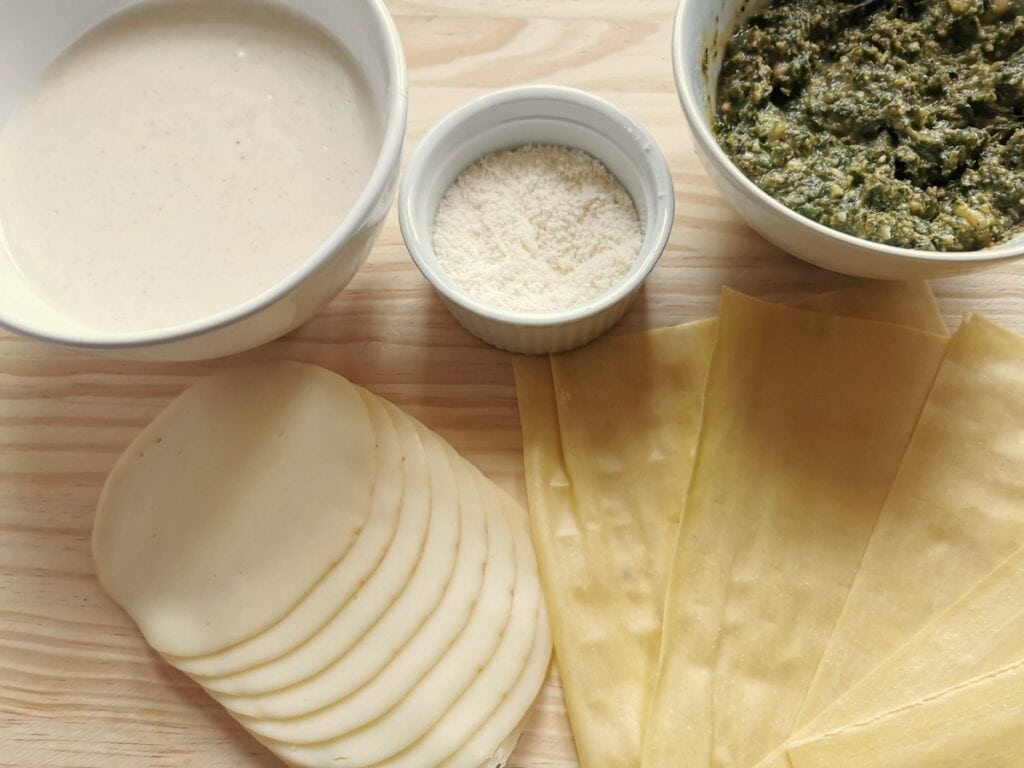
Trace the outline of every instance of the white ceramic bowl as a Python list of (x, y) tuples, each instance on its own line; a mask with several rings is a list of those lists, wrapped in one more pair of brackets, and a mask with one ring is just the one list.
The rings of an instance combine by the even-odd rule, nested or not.
[(865, 277), (888, 279), (934, 278), (964, 273), (1024, 257), (1024, 237), (1019, 237), (1008, 243), (980, 251), (958, 252), (935, 252), (893, 247), (854, 237), (828, 228), (789, 209), (761, 190), (734, 165), (716, 142), (709, 124), (715, 109), (715, 88), (725, 47), (734, 28), (751, 15), (767, 5), (769, 0), (680, 0), (675, 19), (672, 46), (673, 67), (679, 98), (702, 162), (726, 198), (750, 226), (776, 245), (803, 260), (834, 271)]
[[(37, 298), (9, 258), (0, 255), (0, 326), (18, 333), (66, 346), (101, 350), (120, 356), (167, 360), (189, 360), (222, 356), (251, 348), (287, 333), (316, 313), (348, 283), (366, 259), (395, 195), (406, 121), (407, 93), (405, 66), (400, 40), (383, 0), (275, 0), (321, 25), (352, 54), (368, 79), (377, 108), (385, 116), (382, 146), (368, 182), (355, 206), (319, 250), (284, 281), (237, 307), (178, 326), (154, 331), (123, 333), (99, 331), (74, 323)], [(73, 42), (109, 16), (137, 4), (139, 0), (0, 0), (0, 122), (1, 126), (43, 70)]]
[[(513, 352), (532, 354), (555, 353), (581, 346), (605, 332), (624, 315), (665, 247), (674, 219), (674, 197), (671, 173), (660, 149), (646, 130), (611, 104), (578, 90), (552, 86), (526, 86), (501, 91), (473, 100), (449, 114), (422, 139), (407, 168), (399, 196), (399, 219), (405, 243), (416, 265), (436, 289), (450, 312), (466, 330), (489, 344)], [(644, 239), (631, 270), (613, 290), (577, 307), (560, 312), (522, 313), (493, 308), (476, 301), (455, 286), (437, 260), (432, 245), (433, 222), (442, 197), (461, 171), (483, 156), (495, 151), (528, 144), (552, 144), (579, 148), (601, 161), (629, 192), (644, 226)]]

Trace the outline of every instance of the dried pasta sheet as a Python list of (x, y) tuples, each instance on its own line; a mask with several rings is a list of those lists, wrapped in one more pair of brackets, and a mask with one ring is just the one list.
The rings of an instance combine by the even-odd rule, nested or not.
[(948, 330), (933, 294), (927, 282), (921, 281), (869, 281), (844, 289), (815, 295), (789, 303), (789, 306), (846, 317), (876, 320), (911, 327), (948, 337)]
[[(582, 765), (595, 768), (635, 767), (640, 763), (643, 726), (656, 673), (667, 575), (698, 436), (705, 379), (717, 333), (716, 319), (602, 340), (583, 349), (553, 358), (518, 358), (515, 367), (524, 442), (524, 457), (534, 538), (552, 618), (556, 649), (569, 713)], [(868, 317), (946, 332), (927, 283), (869, 283), (803, 300), (800, 304), (817, 311)]]
[[(849, 723), (858, 715), (877, 713), (886, 701), (893, 707), (911, 697), (935, 690), (934, 681), (954, 671), (961, 677), (992, 670), (992, 661), (983, 659), (979, 668), (971, 648), (980, 653), (987, 647), (981, 637), (964, 642), (953, 657), (935, 660), (935, 669), (917, 668), (906, 648), (860, 684), (865, 675), (893, 653), (918, 630), (1024, 543), (1024, 381), (1024, 339), (976, 315), (971, 315), (954, 335), (884, 506), (845, 605), (805, 701), (795, 732), (802, 736)], [(758, 768), (790, 768), (781, 747), (760, 763)], [(907, 662), (900, 685), (877, 674)], [(853, 685), (857, 695), (844, 698)], [(1007, 616), (1017, 609), (1007, 604)], [(976, 629), (985, 635), (985, 622)]]
[(793, 768), (1016, 768), (1024, 764), (1024, 661), (1013, 665), (862, 723), (855, 724), (835, 733), (791, 747), (788, 754)]
[(892, 324), (838, 317), (767, 304), (727, 290), (723, 295), (718, 340), (708, 376), (698, 452), (675, 552), (667, 597), (658, 678), (644, 743), (644, 768), (734, 768), (755, 763), (788, 736), (854, 577), (887, 493), (942, 358), (947, 340), (942, 336)]
[[(848, 730), (855, 730), (856, 724), (884, 719), (888, 713), (913, 707), (941, 695), (943, 691), (965, 686), (978, 677), (990, 675), (1024, 660), (1024, 647), (1021, 642), (1024, 632), (1024, 549), (1019, 549), (976, 586), (929, 623), (896, 652), (822, 712), (812, 725), (811, 734), (793, 740), (787, 747), (807, 741), (822, 741)], [(1024, 720), (1024, 703), (1024, 699), (1013, 704), (1019, 729)], [(781, 764), (790, 767), (784, 758)]]
[(801, 721), (807, 721), (893, 651), (925, 623), (1024, 543), (1024, 345), (1024, 339), (974, 314), (966, 319), (951, 343), (855, 581), (804, 706)]
[(667, 567), (698, 433), (704, 380), (715, 338), (715, 321), (705, 321), (628, 337), (617, 337), (564, 357), (516, 360), (516, 379), (523, 428), (530, 511), (541, 570), (549, 602), (560, 672), (581, 763), (585, 766), (625, 767), (638, 765), (643, 720), (657, 659)]

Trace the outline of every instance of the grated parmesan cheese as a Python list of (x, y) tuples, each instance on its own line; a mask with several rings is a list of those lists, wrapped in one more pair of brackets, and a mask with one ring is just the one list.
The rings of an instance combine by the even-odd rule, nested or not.
[(495, 308), (536, 313), (574, 308), (612, 289), (630, 271), (642, 244), (642, 228), (633, 201), (620, 182), (597, 160), (583, 151), (560, 146), (532, 145), (488, 154), (463, 171), (445, 194), (434, 221), (433, 244), (438, 261), (454, 284), (475, 300)]

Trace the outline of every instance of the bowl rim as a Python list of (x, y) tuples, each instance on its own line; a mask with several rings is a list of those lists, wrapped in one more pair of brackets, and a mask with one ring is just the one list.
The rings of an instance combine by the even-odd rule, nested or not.
[[(388, 107), (381, 143), (373, 169), (356, 203), (326, 240), (296, 269), (279, 282), (236, 306), (199, 319), (157, 329), (136, 331), (106, 331), (89, 328), (68, 333), (57, 333), (32, 323), (25, 323), (6, 315), (0, 306), (0, 328), (27, 337), (64, 346), (88, 349), (123, 349), (165, 345), (203, 335), (237, 323), (260, 312), (291, 293), (328, 262), (335, 251), (363, 227), (380, 201), (392, 177), (394, 168), (400, 161), (406, 128), (408, 105), (408, 89), (405, 56), (396, 25), (383, 0), (364, 0), (370, 9), (379, 34), (385, 44), (384, 57), (386, 65)], [(296, 10), (309, 23), (316, 23)], [(105, 15), (99, 23), (110, 17)], [(0, 258), (10, 258), (1, 253)]]
[(849, 247), (866, 249), (881, 255), (908, 260), (927, 262), (960, 263), (988, 262), (992, 263), (1024, 257), (1024, 239), (999, 244), (986, 249), (966, 251), (931, 251), (893, 246), (854, 236), (826, 226), (789, 208), (757, 186), (729, 158), (713, 136), (704, 111), (696, 94), (692, 92), (688, 76), (690, 65), (683, 58), (684, 10), (696, 0), (679, 0), (674, 17), (671, 40), (673, 73), (679, 102), (699, 149), (748, 196), (752, 197), (761, 205), (820, 235)]
[[(660, 259), (669, 239), (675, 216), (674, 184), (668, 162), (654, 137), (638, 122), (612, 103), (585, 91), (569, 87), (552, 85), (523, 85), (499, 90), (472, 99), (446, 114), (421, 140), (408, 164), (400, 189), (398, 207), (400, 229), (407, 249), (416, 266), (436, 291), (449, 301), (481, 318), (506, 325), (537, 328), (560, 326), (598, 315), (632, 295), (643, 283)], [(644, 231), (644, 240), (653, 231), (651, 246), (639, 253), (635, 268), (610, 290), (584, 303), (565, 310), (542, 312), (520, 312), (492, 307), (473, 298), (452, 284), (440, 267), (436, 268), (423, 257), (423, 251), (433, 251), (432, 242), (419, 237), (413, 224), (413, 208), (423, 198), (417, 194), (423, 174), (437, 153), (448, 142), (451, 132), (467, 121), (497, 106), (527, 100), (566, 103), (584, 108), (624, 127), (635, 139), (651, 149), (645, 153), (648, 172), (642, 174), (645, 180), (652, 175), (659, 189), (664, 186), (665, 195), (656, 195), (657, 203), (653, 218), (654, 226)]]

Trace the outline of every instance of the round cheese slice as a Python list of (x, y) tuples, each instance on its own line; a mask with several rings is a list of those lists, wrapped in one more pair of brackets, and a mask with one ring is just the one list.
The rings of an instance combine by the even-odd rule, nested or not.
[[(395, 541), (378, 568), (351, 599), (307, 642), (273, 661), (230, 676), (197, 680), (209, 691), (224, 694), (249, 696), (292, 686), (322, 671), (344, 655), (383, 617), (389, 614), (395, 602), (410, 585), (417, 587), (417, 593), (434, 602), (427, 605), (427, 612), (436, 603), (453, 571), (459, 530), (458, 493), (452, 468), (443, 451), (437, 450), (430, 433), (396, 409), (389, 409), (405, 457), (403, 468), (407, 474)], [(419, 568), (421, 560), (426, 561), (426, 570)]]
[[(503, 507), (509, 517), (515, 540), (517, 577), (508, 626), (493, 656), (451, 708), (421, 739), (401, 753), (379, 763), (377, 768), (420, 768), (437, 765), (458, 750), (492, 715), (520, 679), (529, 659), (537, 632), (537, 620), (543, 607), (536, 562), (525, 517), (510, 500), (504, 500), (495, 486), (478, 476), (483, 493), (492, 496), (494, 506)], [(499, 749), (507, 733), (500, 736), (491, 746), (492, 751)]]
[(263, 632), (220, 653), (190, 658), (166, 657), (174, 666), (193, 676), (229, 675), (272, 660), (295, 648), (315, 634), (339, 611), (379, 565), (395, 537), (404, 486), (403, 455), (392, 419), (378, 397), (356, 387), (366, 404), (376, 438), (376, 472), (370, 516), (350, 550), (294, 609), (278, 623)]
[[(306, 719), (321, 721), (338, 733), (354, 730), (395, 706), (441, 657), (466, 625), (483, 586), (483, 574), (489, 551), (487, 519), (472, 472), (464, 460), (452, 464), (459, 489), (460, 533), (454, 571), (442, 598), (425, 622), (420, 621), (415, 574), (406, 591), (383, 618), (346, 654), (321, 673), (288, 688), (255, 697), (215, 695), (216, 699), (245, 724), (258, 729), (251, 719), (283, 719), (318, 711)], [(420, 564), (420, 569), (431, 566), (425, 557)]]
[(487, 720), (457, 752), (439, 764), (436, 768), (499, 768), (505, 766), (515, 747), (529, 713), (543, 685), (550, 663), (552, 651), (552, 640), (546, 610), (542, 604), (538, 614), (537, 629), (528, 660), (517, 682)]
[(191, 386), (141, 433), (112, 470), (100, 498), (93, 533), (94, 560), (101, 585), (134, 619), (152, 647), (165, 654), (194, 656), (217, 652), (266, 630), (284, 617), (349, 550), (369, 516), (375, 465), (375, 438), (365, 404), (353, 386), (339, 376), (315, 366), (281, 362), (218, 373)]
[(361, 729), (346, 734), (326, 720), (303, 718), (273, 721), (245, 721), (244, 725), (287, 762), (303, 766), (360, 766), (371, 765), (397, 753), (418, 739), (442, 717), (492, 657), (508, 623), (516, 579), (515, 544), (509, 524), (501, 509), (488, 508), (488, 525), (496, 527), (494, 540), (500, 549), (488, 558), (481, 595), (464, 630), (437, 663), (396, 706)]

